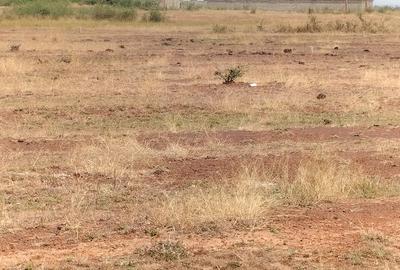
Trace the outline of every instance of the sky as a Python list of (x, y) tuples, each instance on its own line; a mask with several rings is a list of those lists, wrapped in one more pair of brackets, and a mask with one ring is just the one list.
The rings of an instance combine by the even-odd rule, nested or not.
[(395, 6), (400, 6), (400, 0), (374, 0), (374, 5), (379, 6), (380, 4), (380, 6), (384, 5)]

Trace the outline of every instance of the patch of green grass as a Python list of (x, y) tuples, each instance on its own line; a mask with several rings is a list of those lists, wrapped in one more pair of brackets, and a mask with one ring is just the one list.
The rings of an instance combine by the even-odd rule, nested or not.
[(96, 5), (92, 7), (81, 8), (76, 11), (77, 18), (83, 19), (88, 18), (98, 20), (109, 20), (128, 21), (132, 21), (136, 19), (137, 15), (136, 10), (132, 8), (122, 7), (117, 7), (106, 5)]
[(65, 0), (36, 0), (29, 2), (25, 2), (21, 4), (15, 5), (12, 11), (17, 15), (20, 16), (45, 17), (49, 17), (55, 19), (67, 16), (72, 14), (73, 12), (69, 5), (69, 2)]

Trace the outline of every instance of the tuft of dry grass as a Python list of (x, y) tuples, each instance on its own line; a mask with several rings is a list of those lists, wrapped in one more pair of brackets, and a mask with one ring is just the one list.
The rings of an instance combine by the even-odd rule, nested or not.
[(260, 185), (257, 172), (246, 169), (232, 182), (215, 183), (207, 187), (193, 186), (187, 189), (168, 194), (165, 194), (164, 198), (157, 202), (157, 206), (152, 210), (152, 219), (158, 224), (164, 226), (171, 226), (178, 229), (183, 229), (200, 227), (204, 228), (211, 224), (218, 227), (225, 223), (237, 224), (240, 223), (254, 225), (266, 212), (273, 203), (272, 198), (268, 195), (270, 192), (270, 185)]
[(75, 169), (76, 172), (82, 172), (94, 175), (101, 175), (115, 179), (115, 181), (119, 181), (123, 178), (130, 178), (135, 176), (134, 164), (146, 164), (148, 161), (156, 156), (156, 151), (155, 151), (140, 144), (134, 139), (122, 140), (103, 139), (99, 138), (97, 142), (75, 150), (71, 155), (70, 160), (70, 166)]
[(389, 195), (393, 190), (393, 183), (383, 182), (376, 178), (364, 175), (360, 170), (351, 168), (349, 164), (334, 158), (327, 158), (322, 156), (322, 154), (316, 154), (311, 158), (301, 162), (294, 179), (285, 178), (278, 183), (279, 194), (285, 203), (299, 205), (310, 205), (319, 203), (325, 201), (335, 201), (347, 198), (373, 198), (382, 195)]
[[(361, 246), (347, 254), (346, 259), (350, 261), (351, 264), (356, 265), (364, 265), (367, 261), (372, 261), (376, 264), (382, 265), (384, 261), (389, 262), (393, 261), (394, 262), (397, 260), (394, 255), (390, 247), (388, 237), (381, 232), (373, 230), (367, 230), (361, 234)], [(387, 269), (392, 269), (391, 267)]]
[(179, 242), (168, 240), (166, 241), (161, 241), (155, 244), (149, 248), (145, 250), (145, 254), (146, 254), (157, 260), (172, 261), (178, 260), (188, 256), (188, 252), (184, 246)]

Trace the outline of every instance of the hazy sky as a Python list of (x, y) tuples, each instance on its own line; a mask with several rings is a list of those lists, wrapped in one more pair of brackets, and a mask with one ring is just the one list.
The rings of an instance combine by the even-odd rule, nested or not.
[(374, 3), (376, 5), (387, 5), (396, 6), (400, 6), (400, 0), (375, 0)]

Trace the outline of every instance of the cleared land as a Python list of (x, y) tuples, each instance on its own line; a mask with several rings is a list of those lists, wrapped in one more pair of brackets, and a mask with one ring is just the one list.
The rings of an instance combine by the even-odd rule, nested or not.
[[(400, 189), (398, 184), (400, 173), (400, 72), (400, 13), (368, 14), (364, 17), (380, 29), (349, 32), (340, 31), (311, 33), (297, 33), (308, 19), (308, 15), (241, 11), (200, 11), (168, 11), (166, 23), (156, 24), (139, 22), (125, 23), (69, 19), (52, 20), (12, 19), (0, 21), (0, 150), (0, 269), (333, 269), (395, 269), (400, 262)], [(225, 85), (213, 75), (216, 71), (238, 65), (245, 66), (245, 75), (235, 84)], [(339, 20), (360, 22), (354, 14), (316, 14), (323, 25)], [(21, 44), (19, 49), (10, 50), (11, 46)]]

